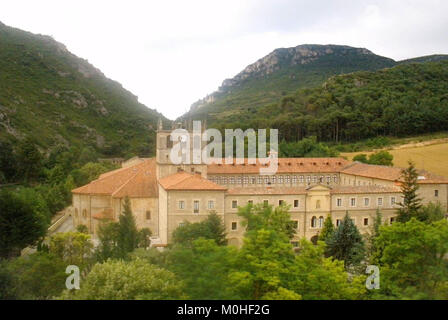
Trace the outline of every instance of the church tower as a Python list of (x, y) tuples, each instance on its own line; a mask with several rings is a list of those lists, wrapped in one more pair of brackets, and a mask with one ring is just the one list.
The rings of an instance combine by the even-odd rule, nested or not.
[[(201, 174), (205, 179), (207, 176), (207, 165), (203, 163), (198, 164), (194, 164), (193, 157), (193, 143), (200, 144), (202, 149), (206, 143), (202, 141), (201, 135), (206, 129), (201, 122), (201, 130), (199, 134), (193, 131), (193, 121), (185, 121), (182, 123), (177, 123), (172, 125), (171, 129), (164, 128), (161, 118), (159, 119), (157, 131), (156, 150), (157, 174), (157, 178), (160, 179), (166, 176), (182, 171), (194, 174)], [(171, 132), (176, 129), (183, 129), (187, 133), (182, 138), (189, 141), (190, 150), (189, 154), (190, 158), (189, 160), (185, 159), (181, 164), (173, 164), (170, 157), (171, 151), (176, 144), (181, 143), (181, 141), (171, 141)]]

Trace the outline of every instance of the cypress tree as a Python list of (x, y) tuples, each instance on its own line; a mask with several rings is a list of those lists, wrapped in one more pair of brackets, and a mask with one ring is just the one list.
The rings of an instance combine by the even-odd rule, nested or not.
[(127, 196), (124, 201), (124, 207), (123, 214), (119, 218), (118, 238), (117, 245), (121, 256), (124, 257), (128, 253), (133, 251), (138, 245), (139, 239), (139, 235), (131, 208), (131, 204), (129, 199)]
[(413, 162), (409, 161), (409, 167), (402, 170), (401, 175), (404, 181), (401, 186), (401, 190), (403, 195), (403, 202), (399, 202), (400, 208), (398, 214), (397, 220), (400, 222), (405, 222), (409, 221), (412, 217), (416, 217), (421, 206), (421, 199), (417, 195), (417, 190), (419, 189), (418, 182), (418, 173)]

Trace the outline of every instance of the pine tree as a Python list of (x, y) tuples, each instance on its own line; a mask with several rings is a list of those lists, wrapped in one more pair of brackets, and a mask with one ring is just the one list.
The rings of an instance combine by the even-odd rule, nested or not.
[(131, 208), (131, 204), (129, 199), (127, 196), (124, 201), (124, 207), (123, 214), (119, 218), (118, 239), (117, 244), (120, 255), (124, 257), (128, 253), (133, 251), (138, 245), (139, 239), (139, 235)]
[(403, 195), (403, 202), (399, 203), (400, 207), (398, 214), (397, 220), (401, 222), (405, 222), (409, 221), (412, 217), (416, 217), (421, 206), (421, 199), (417, 195), (417, 190), (419, 189), (418, 182), (418, 173), (413, 162), (409, 161), (409, 167), (406, 169), (402, 169), (401, 176), (404, 180), (401, 186), (401, 190)]
[(364, 242), (361, 235), (352, 220), (347, 213), (343, 220), (333, 234), (333, 235), (328, 241), (327, 253), (334, 258), (343, 261), (346, 268), (359, 265), (364, 258), (365, 253)]

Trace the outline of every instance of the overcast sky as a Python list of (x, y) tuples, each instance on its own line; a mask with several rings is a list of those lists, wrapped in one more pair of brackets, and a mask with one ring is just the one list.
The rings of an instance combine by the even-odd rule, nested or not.
[(53, 0), (1, 0), (0, 5), (0, 21), (8, 25), (36, 33), (51, 35), (58, 41), (64, 43), (71, 52), (87, 60), (139, 97), (139, 101), (173, 119), (187, 111), (192, 103), (217, 89), (224, 79), (232, 77), (248, 65), (279, 47), (292, 47), (301, 44), (340, 44), (367, 48), (377, 54), (389, 57), (397, 60), (436, 53), (448, 53), (448, 0), (356, 0), (352, 1), (332, 0), (293, 1), (283, 0), (261, 1), (228, 0), (214, 1), (171, 1)]

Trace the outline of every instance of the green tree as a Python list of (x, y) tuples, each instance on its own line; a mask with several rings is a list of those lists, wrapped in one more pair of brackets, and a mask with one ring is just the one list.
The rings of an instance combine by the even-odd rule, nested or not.
[(445, 211), (441, 205), (440, 203), (434, 204), (435, 203), (430, 203), (424, 206), (423, 206), (418, 210), (416, 218), (420, 221), (426, 222), (429, 223), (437, 221), (439, 221), (445, 218)]
[(81, 289), (74, 292), (64, 292), (62, 299), (103, 300), (133, 300), (137, 299), (152, 300), (179, 299), (185, 298), (183, 291), (183, 283), (171, 272), (153, 265), (141, 259), (130, 260), (132, 261), (115, 260), (111, 260), (94, 266), (82, 284)]
[(17, 154), (17, 159), (19, 166), (20, 171), (25, 181), (27, 182), (30, 180), (35, 180), (40, 177), (42, 173), (43, 165), (43, 158), (41, 154), (32, 141), (28, 138), (19, 143)]
[(304, 239), (302, 239), (299, 246), (300, 249), (295, 259), (294, 265), (290, 272), (289, 289), (301, 295), (304, 300), (356, 300), (366, 298), (365, 276), (349, 276), (344, 267), (344, 262), (334, 259), (325, 257), (325, 243), (320, 241), (315, 245)]
[(237, 248), (230, 246), (220, 246), (214, 240), (201, 238), (192, 242), (191, 246), (175, 245), (167, 254), (167, 268), (185, 282), (185, 292), (190, 299), (197, 300), (217, 299), (222, 300), (240, 298), (233, 291), (233, 287), (229, 281), (229, 274), (234, 269), (237, 252)]
[(358, 161), (359, 162), (368, 164), (369, 162), (366, 154), (359, 154), (357, 155), (351, 160), (356, 161)]
[(124, 257), (138, 247), (139, 239), (139, 235), (131, 208), (131, 203), (128, 197), (125, 197), (124, 201), (124, 205), (123, 212), (119, 217), (118, 230), (118, 235), (117, 246), (120, 256)]
[(138, 247), (141, 248), (148, 248), (150, 245), (150, 237), (152, 234), (151, 230), (148, 228), (143, 228), (138, 231), (138, 239), (139, 237), (138, 243)]
[(377, 165), (389, 166), (393, 166), (393, 155), (388, 152), (383, 150), (376, 153), (371, 154), (369, 157), (368, 163), (370, 164)]
[(375, 253), (377, 249), (376, 242), (380, 234), (380, 229), (382, 225), (382, 215), (381, 211), (377, 208), (373, 224), (370, 229), (370, 231), (368, 235), (366, 235), (367, 243), (367, 255), (369, 259), (370, 260), (371, 260)]
[(91, 262), (92, 253), (93, 245), (91, 241), (90, 235), (84, 233), (74, 232), (68, 232), (64, 233), (58, 233), (50, 237), (49, 252), (53, 254), (61, 259), (71, 265), (76, 265), (82, 267)]
[(6, 191), (0, 191), (0, 258), (9, 258), (13, 256), (19, 255), (21, 250), (26, 247), (37, 243), (41, 238), (45, 236), (48, 225), (45, 219), (34, 211), (31, 205), (10, 192)]
[(333, 235), (328, 241), (328, 254), (334, 258), (339, 260), (344, 261), (344, 265), (347, 269), (359, 265), (364, 258), (365, 251), (363, 239), (357, 228), (347, 213), (339, 226), (338, 226)]
[(38, 252), (28, 256), (24, 256), (14, 259), (9, 262), (7, 267), (13, 276), (12, 286), (19, 299), (51, 299), (61, 294), (65, 287), (65, 282), (67, 275), (65, 272), (67, 265), (58, 256), (44, 252)]
[(98, 232), (99, 245), (95, 248), (95, 256), (97, 261), (102, 262), (106, 261), (111, 258), (116, 258), (120, 257), (120, 255), (117, 248), (119, 235), (119, 223), (115, 222), (104, 222), (99, 225)]
[(431, 223), (420, 222), (414, 218), (405, 223), (399, 223), (381, 227), (380, 234), (376, 242), (377, 246), (374, 258), (374, 262), (380, 266), (381, 274), (381, 283), (380, 296), (396, 299), (448, 299), (448, 267), (446, 259), (448, 252), (448, 222), (444, 220)]
[(412, 217), (416, 217), (421, 206), (421, 200), (422, 199), (418, 198), (417, 192), (419, 188), (418, 181), (418, 173), (413, 162), (410, 161), (408, 168), (402, 170), (401, 175), (403, 181), (401, 185), (401, 189), (403, 196), (403, 202), (399, 202), (400, 208), (398, 214), (397, 220), (400, 222), (405, 222), (409, 221)]
[(178, 244), (182, 244), (187, 245), (191, 244), (191, 242), (200, 238), (211, 239), (215, 241), (219, 245), (226, 245), (227, 243), (225, 228), (222, 218), (215, 213), (217, 212), (211, 212), (206, 219), (200, 222), (196, 223), (185, 222), (185, 224), (175, 229), (172, 236), (173, 238), (173, 243)]
[(332, 219), (331, 214), (329, 214), (325, 220), (324, 223), (323, 227), (320, 234), (319, 235), (319, 240), (325, 242), (325, 243), (333, 236), (335, 229)]
[(243, 224), (246, 228), (247, 232), (255, 231), (260, 229), (273, 230), (287, 236), (290, 240), (295, 236), (296, 230), (294, 224), (288, 211), (290, 206), (281, 205), (274, 209), (272, 205), (265, 206), (262, 204), (252, 205), (250, 204), (246, 206), (239, 208), (238, 215), (244, 218)]
[(0, 183), (11, 182), (16, 178), (17, 174), (17, 162), (15, 154), (14, 154), (12, 145), (8, 142), (0, 142), (0, 172), (2, 172), (5, 180), (0, 182)]
[(294, 254), (287, 235), (267, 229), (260, 228), (247, 233), (244, 239), (244, 243), (238, 255), (236, 271), (232, 272), (229, 277), (231, 283), (239, 295), (244, 299), (253, 299), (257, 300), (271, 297), (275, 293), (282, 289), (280, 288), (288, 289), (290, 277), (290, 270), (294, 262)]
[(89, 233), (88, 230), (87, 226), (83, 224), (79, 224), (76, 228), (76, 231), (80, 233), (88, 234)]

